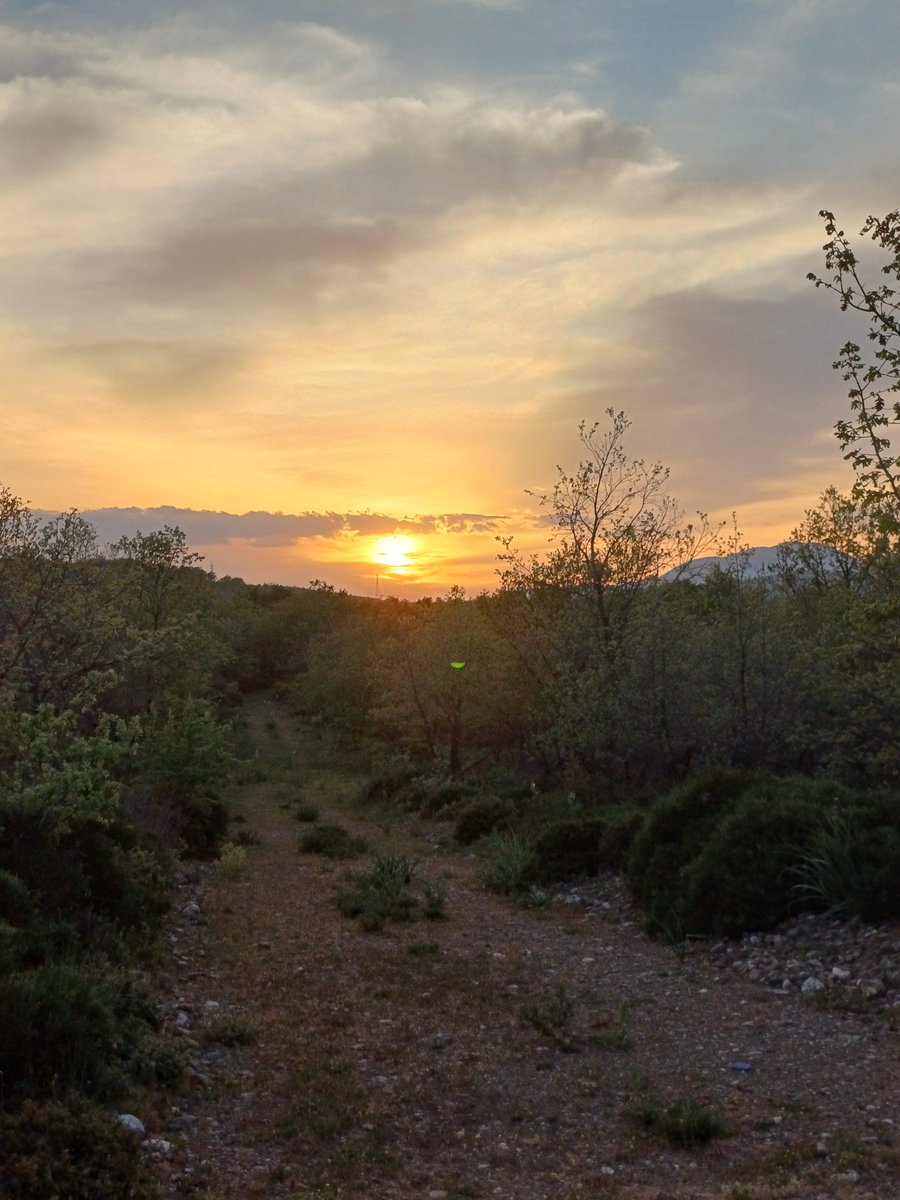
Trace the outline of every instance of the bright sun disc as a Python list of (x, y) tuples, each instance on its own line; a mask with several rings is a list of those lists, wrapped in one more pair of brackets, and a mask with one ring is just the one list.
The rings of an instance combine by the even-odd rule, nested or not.
[(393, 535), (378, 539), (372, 551), (372, 560), (376, 563), (389, 568), (398, 573), (404, 573), (407, 568), (413, 564), (410, 556), (417, 546), (413, 538), (402, 535)]

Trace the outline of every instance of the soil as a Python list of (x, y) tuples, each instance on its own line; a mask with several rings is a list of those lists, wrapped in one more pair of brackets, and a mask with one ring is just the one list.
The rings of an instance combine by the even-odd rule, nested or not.
[[(362, 773), (317, 730), (302, 727), (280, 706), (259, 699), (247, 706), (248, 730), (258, 753), (234, 802), (249, 838), (244, 860), (184, 868), (166, 956), (157, 975), (170, 1025), (191, 1063), (186, 1088), (141, 1114), (166, 1196), (223, 1200), (262, 1196), (276, 1200), (450, 1200), (504, 1196), (508, 1200), (657, 1200), (833, 1198), (892, 1200), (900, 1195), (900, 1064), (895, 961), (900, 955), (900, 926), (827, 928), (820, 922), (741, 943), (671, 948), (647, 937), (614, 876), (565, 888), (530, 908), (492, 895), (480, 885), (478, 855), (453, 844), (450, 825), (359, 807)], [(299, 852), (300, 825), (290, 809), (299, 800), (318, 805), (321, 818), (363, 835), (375, 853), (405, 853), (418, 861), (418, 875), (444, 881), (448, 893), (444, 919), (391, 923), (381, 932), (366, 932), (334, 907), (334, 892), (372, 859), (343, 863)], [(799, 978), (809, 968), (826, 985), (805, 995)], [(679, 1144), (704, 1130), (716, 1134), (702, 1145)]]

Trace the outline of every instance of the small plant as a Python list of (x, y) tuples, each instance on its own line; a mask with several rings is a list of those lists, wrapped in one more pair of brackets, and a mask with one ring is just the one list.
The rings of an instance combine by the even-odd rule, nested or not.
[(301, 823), (312, 823), (318, 820), (320, 815), (320, 809), (315, 803), (301, 801), (294, 806), (292, 811), (295, 819)]
[(245, 864), (247, 855), (245, 847), (234, 842), (228, 842), (222, 846), (219, 855), (220, 866), (223, 874), (230, 878), (236, 878), (241, 874)]
[(316, 853), (331, 859), (348, 859), (356, 857), (365, 852), (367, 845), (365, 839), (352, 834), (344, 828), (337, 825), (324, 823), (315, 826), (300, 837), (300, 850), (305, 853)]
[(575, 1012), (575, 1005), (564, 984), (560, 983), (551, 995), (525, 1005), (521, 1008), (521, 1016), (539, 1032), (548, 1037), (562, 1050), (570, 1053), (577, 1050), (577, 1046), (567, 1032)]
[(214, 1043), (229, 1047), (246, 1046), (257, 1044), (258, 1036), (257, 1029), (253, 1023), (238, 1017), (225, 1017), (218, 1020), (207, 1028), (205, 1036), (207, 1042)]
[(436, 941), (423, 939), (417, 939), (407, 944), (406, 951), (411, 957), (438, 957), (442, 952), (440, 944)]
[(627, 1029), (627, 1021), (630, 1008), (628, 999), (623, 999), (619, 1004), (615, 1019), (607, 1027), (595, 1031), (588, 1035), (587, 1041), (591, 1044), (606, 1049), (630, 1049), (633, 1045), (633, 1039)]
[(534, 858), (530, 839), (514, 832), (495, 832), (483, 841), (482, 881), (489, 890), (502, 895), (514, 895), (526, 892), (533, 880), (534, 868)]
[(447, 889), (442, 880), (423, 877), (417, 881), (418, 888), (422, 896), (423, 916), (428, 920), (437, 920), (446, 917)]
[(691, 1101), (676, 1101), (664, 1106), (654, 1099), (646, 1099), (628, 1109), (629, 1116), (650, 1131), (665, 1138), (673, 1145), (685, 1149), (694, 1149), (706, 1144), (713, 1138), (724, 1134), (726, 1130), (724, 1122), (714, 1110)]

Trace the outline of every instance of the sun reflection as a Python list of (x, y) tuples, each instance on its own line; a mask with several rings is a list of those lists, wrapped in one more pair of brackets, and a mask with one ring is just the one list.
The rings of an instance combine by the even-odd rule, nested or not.
[(372, 561), (381, 566), (389, 568), (394, 575), (403, 575), (408, 573), (409, 568), (415, 564), (411, 556), (416, 550), (416, 540), (406, 535), (392, 535), (380, 538), (376, 541), (371, 553)]

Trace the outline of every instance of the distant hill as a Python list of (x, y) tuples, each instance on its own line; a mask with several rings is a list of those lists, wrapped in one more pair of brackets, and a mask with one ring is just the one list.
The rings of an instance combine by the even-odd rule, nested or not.
[[(756, 578), (768, 575), (771, 569), (776, 565), (781, 548), (796, 545), (795, 543), (784, 542), (772, 547), (761, 547), (751, 548), (743, 553), (698, 558), (686, 566), (676, 567), (661, 577), (668, 582), (677, 578), (693, 582), (701, 582), (716, 569), (723, 571), (735, 571), (738, 567), (742, 568), (744, 577)], [(831, 558), (835, 572), (840, 569), (839, 556), (827, 547), (818, 545), (813, 548), (818, 551), (824, 564)]]

